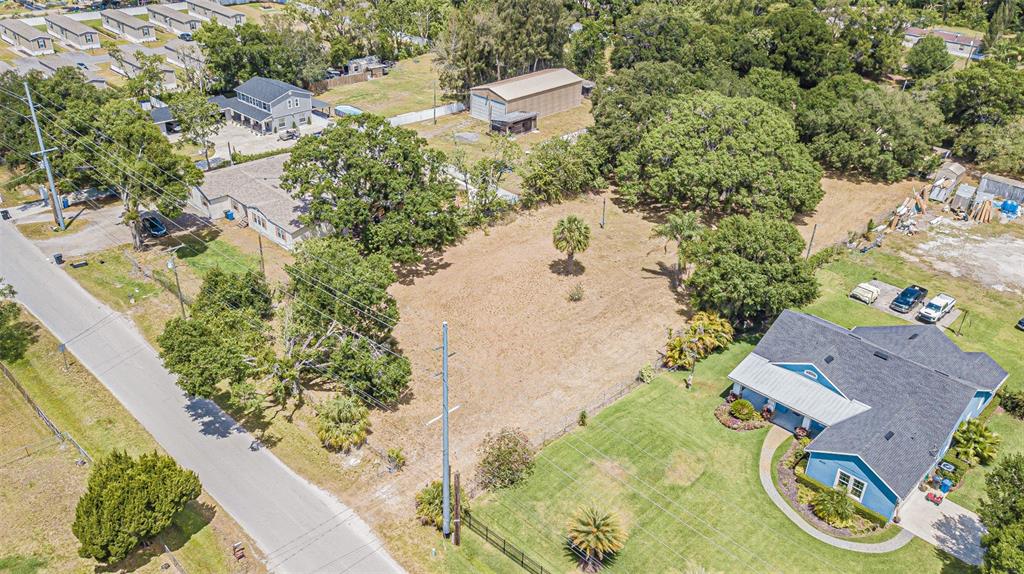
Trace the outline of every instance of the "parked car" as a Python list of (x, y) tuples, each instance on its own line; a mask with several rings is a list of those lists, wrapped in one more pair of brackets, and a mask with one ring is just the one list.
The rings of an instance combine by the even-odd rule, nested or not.
[(76, 65), (79, 69), (84, 70), (88, 70), (88, 65), (83, 62), (77, 62)]
[(941, 293), (929, 301), (920, 311), (917, 316), (919, 320), (928, 323), (936, 323), (948, 314), (954, 308), (956, 301), (953, 297), (947, 294)]
[(290, 129), (279, 132), (278, 140), (283, 141), (291, 140), (299, 138), (299, 131), (296, 129)]
[(1024, 331), (1024, 318), (1022, 318), (1017, 322), (1016, 327), (1021, 330)]
[(876, 301), (880, 294), (880, 290), (869, 283), (861, 283), (854, 288), (849, 295), (852, 298), (861, 301), (866, 304), (870, 305)]
[(928, 293), (928, 289), (915, 285), (911, 285), (903, 290), (890, 304), (890, 308), (900, 313), (908, 313), (924, 301)]
[(187, 32), (181, 32), (178, 37), (182, 40), (185, 41), (193, 41), (193, 37), (191, 33)]
[(163, 224), (156, 216), (146, 216), (142, 218), (142, 225), (147, 235), (154, 238), (165, 237), (168, 233), (166, 228)]

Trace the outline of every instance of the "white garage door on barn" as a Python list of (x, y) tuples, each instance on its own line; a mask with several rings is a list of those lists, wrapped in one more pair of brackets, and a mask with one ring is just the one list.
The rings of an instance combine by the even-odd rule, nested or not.
[(471, 116), (477, 119), (488, 121), (493, 118), (500, 118), (504, 116), (506, 112), (506, 104), (501, 101), (488, 98), (486, 95), (477, 93), (471, 95)]

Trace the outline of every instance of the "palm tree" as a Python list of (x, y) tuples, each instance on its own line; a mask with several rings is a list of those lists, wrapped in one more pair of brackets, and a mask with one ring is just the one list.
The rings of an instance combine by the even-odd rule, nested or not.
[(853, 517), (855, 509), (852, 501), (848, 496), (846, 491), (838, 488), (834, 488), (820, 491), (813, 496), (812, 505), (815, 514), (820, 518), (835, 527), (843, 527), (849, 524)]
[(557, 222), (553, 230), (553, 243), (555, 248), (566, 254), (568, 263), (573, 264), (575, 253), (583, 252), (589, 247), (590, 235), (590, 228), (582, 219), (575, 215), (570, 215)]
[(976, 419), (962, 422), (953, 437), (955, 455), (972, 466), (979, 464), (986, 464), (995, 458), (998, 446), (1002, 438), (996, 433), (992, 431), (982, 422)]
[(581, 568), (586, 572), (595, 572), (600, 569), (606, 559), (614, 555), (622, 549), (627, 537), (620, 527), (617, 520), (612, 514), (600, 512), (592, 507), (582, 508), (569, 524), (568, 541), (573, 551), (579, 555)]
[(692, 251), (692, 243), (699, 239), (704, 229), (696, 212), (677, 212), (668, 215), (665, 223), (657, 226), (653, 229), (653, 234), (666, 240), (665, 248), (666, 252), (669, 242), (675, 241), (677, 245), (677, 255), (675, 285), (681, 285), (684, 271), (687, 264), (686, 260)]

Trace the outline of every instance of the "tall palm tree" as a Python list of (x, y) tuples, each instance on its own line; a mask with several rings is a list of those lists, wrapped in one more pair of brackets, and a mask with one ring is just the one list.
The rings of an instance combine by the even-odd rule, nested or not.
[(705, 227), (700, 223), (699, 216), (696, 212), (676, 212), (668, 215), (666, 222), (655, 227), (653, 231), (654, 235), (666, 239), (665, 247), (666, 253), (669, 242), (675, 241), (677, 245), (677, 255), (675, 284), (680, 286), (689, 255), (692, 251), (692, 246), (700, 237)]
[(627, 536), (621, 529), (616, 518), (611, 513), (603, 513), (591, 507), (581, 509), (569, 524), (568, 540), (573, 550), (580, 556), (581, 568), (587, 572), (596, 572), (603, 565), (605, 560), (620, 551), (624, 546)]
[(574, 260), (575, 254), (586, 250), (589, 246), (591, 233), (589, 227), (582, 219), (575, 215), (570, 215), (557, 222), (553, 230), (553, 243), (555, 248), (567, 255), (567, 261), (571, 264)]
[(1001, 438), (998, 434), (992, 431), (982, 422), (976, 419), (972, 419), (963, 422), (955, 433), (953, 438), (955, 455), (972, 466), (979, 464), (986, 464), (995, 458)]

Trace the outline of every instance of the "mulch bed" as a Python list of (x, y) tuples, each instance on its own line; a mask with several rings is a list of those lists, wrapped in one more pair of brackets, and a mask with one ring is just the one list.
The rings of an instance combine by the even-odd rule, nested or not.
[[(816, 516), (810, 504), (801, 504), (798, 495), (798, 484), (794, 469), (786, 464), (791, 458), (799, 443), (794, 441), (784, 455), (777, 464), (778, 482), (777, 486), (781, 494), (800, 515), (817, 529), (827, 534), (840, 538), (853, 538), (863, 536), (877, 531), (877, 527), (866, 532), (863, 528), (856, 531), (847, 528), (837, 528)], [(856, 515), (854, 521), (865, 528), (869, 528), (870, 522)]]
[(728, 428), (738, 431), (746, 431), (758, 429), (768, 426), (769, 422), (759, 418), (751, 421), (743, 421), (732, 416), (729, 411), (730, 407), (730, 402), (724, 402), (716, 408), (714, 412), (716, 419), (722, 424)]

